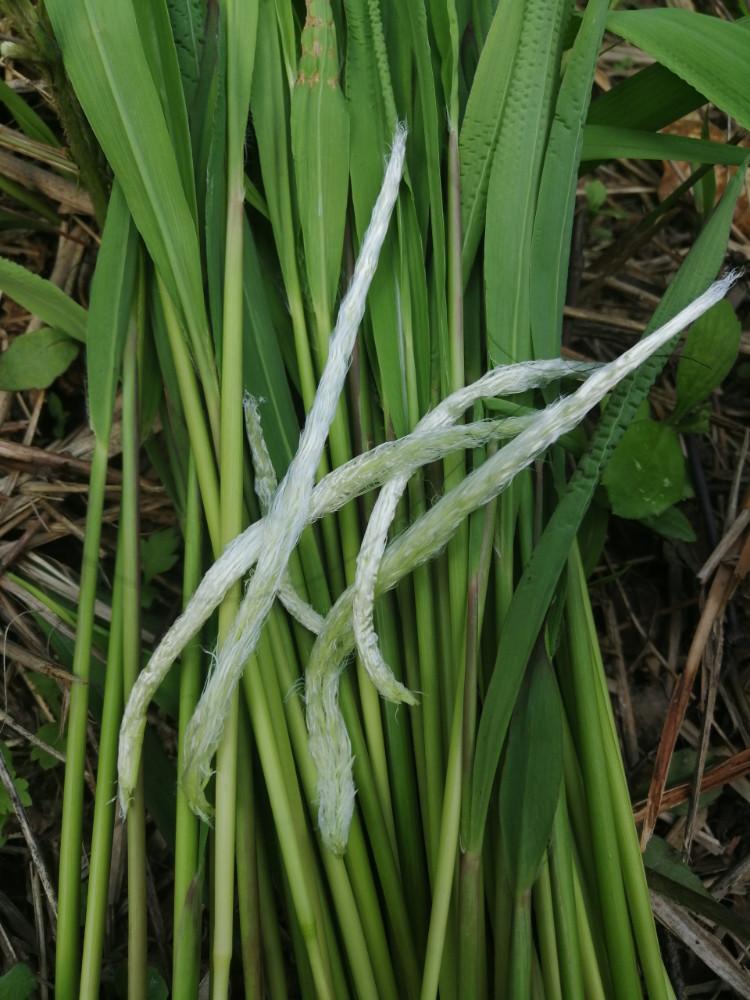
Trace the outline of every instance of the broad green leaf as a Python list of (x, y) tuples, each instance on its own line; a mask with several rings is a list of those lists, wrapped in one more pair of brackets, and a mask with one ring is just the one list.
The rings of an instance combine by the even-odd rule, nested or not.
[(731, 369), (737, 358), (741, 335), (741, 325), (730, 303), (725, 300), (717, 304), (694, 323), (686, 339), (677, 368), (676, 385), (677, 404), (672, 419), (678, 421), (705, 399), (719, 386)]
[(205, 0), (167, 0), (168, 9), (187, 107), (191, 108), (200, 76), (201, 60), (204, 41)]
[[(524, 570), (503, 623), (495, 666), (487, 691), (478, 728), (471, 792), (471, 824), (468, 848), (477, 850), (482, 844), (488, 807), (508, 723), (527, 663), (541, 630), (559, 580), (582, 520), (594, 494), (602, 470), (632, 417), (645, 398), (664, 361), (663, 356), (651, 359), (612, 393), (602, 420), (589, 447), (545, 528)], [(742, 187), (743, 175), (738, 171), (665, 294), (648, 327), (649, 332), (675, 315), (706, 288), (721, 267), (736, 202)]]
[(663, 133), (654, 133), (640, 130), (596, 125), (587, 125), (584, 132), (582, 158), (586, 160), (603, 160), (615, 158), (648, 159), (720, 164), (741, 165), (747, 157), (747, 150), (733, 145)]
[(7, 350), (0, 355), (0, 390), (11, 391), (46, 388), (51, 385), (58, 376), (64, 373), (78, 354), (79, 345), (59, 329), (42, 328), (16, 337)]
[(644, 853), (644, 863), (650, 888), (674, 900), (693, 912), (730, 931), (746, 942), (750, 941), (750, 922), (740, 914), (717, 901), (705, 887), (702, 881), (688, 866), (674, 849), (660, 837), (653, 835)]
[(172, 149), (176, 158), (187, 200), (195, 217), (195, 184), (193, 170), (193, 161), (186, 100), (176, 46), (166, 0), (132, 0), (143, 45), (160, 98), (166, 123), (172, 139)]
[(459, 138), (461, 195), (461, 218), (463, 239), (462, 258), (463, 280), (466, 285), (484, 231), (487, 195), (493, 158), (502, 121), (514, 60), (522, 26), (525, 4), (519, 0), (501, 0), (495, 12), (486, 42), (482, 50), (467, 103)]
[(532, 232), (545, 147), (554, 104), (560, 54), (559, 45), (564, 3), (558, 0), (551, 4), (546, 0), (530, 0), (526, 5), (518, 48), (490, 174), (487, 204), (484, 263), (488, 350), (491, 363), (496, 365), (528, 358), (531, 352), (530, 309), (530, 273)]
[[(37, 738), (58, 751), (64, 752), (65, 746), (65, 739), (60, 733), (59, 725), (55, 722), (47, 722), (38, 729), (36, 733)], [(61, 760), (40, 747), (33, 745), (29, 756), (44, 770), (49, 770), (61, 764)]]
[(16, 121), (21, 130), (31, 139), (57, 147), (60, 145), (58, 139), (44, 121), (17, 92), (0, 79), (0, 102), (4, 104)]
[(670, 425), (650, 420), (640, 420), (628, 427), (611, 456), (602, 478), (614, 513), (623, 518), (639, 518), (657, 516), (682, 498), (685, 480), (685, 464), (677, 432)]
[(518, 699), (508, 734), (508, 743), (500, 786), (500, 820), (501, 842), (505, 857), (507, 875), (517, 895), (530, 889), (535, 879), (550, 837), (559, 799), (562, 776), (562, 719), (560, 699), (554, 675), (545, 657), (540, 655), (533, 661)]
[(168, 572), (175, 564), (179, 557), (180, 536), (178, 530), (171, 527), (152, 532), (141, 539), (140, 551), (142, 575), (148, 584), (155, 576)]
[(115, 182), (111, 195), (92, 284), (87, 326), (87, 386), (90, 423), (96, 435), (105, 441), (109, 435), (124, 343), (129, 326), (134, 302), (138, 241), (136, 232), (120, 186)]
[[(683, 117), (706, 103), (708, 98), (665, 67), (656, 63), (636, 73), (593, 101), (589, 112), (588, 123), (593, 124), (655, 131)], [(736, 21), (734, 26), (746, 30), (750, 29), (750, 16)]]
[[(419, 228), (408, 227), (409, 209), (398, 218), (407, 224), (400, 228), (402, 255), (408, 256), (413, 265), (417, 241), (423, 257), (419, 275), (412, 267), (412, 299), (424, 282), (424, 248), (427, 240), (425, 207), (429, 207), (429, 233), (432, 256), (431, 288), (433, 293), (434, 313), (432, 340), (438, 344), (441, 357), (447, 357), (449, 351), (447, 327), (446, 272), (446, 230), (441, 179), (441, 157), (442, 115), (437, 98), (427, 20), (424, 2), (402, 5), (408, 14), (411, 46), (414, 55), (418, 112), (415, 106), (415, 116), (421, 125), (422, 146), (415, 141), (417, 129), (412, 130), (407, 148), (407, 159), (414, 182), (411, 186)], [(415, 335), (417, 377), (420, 382), (420, 412), (424, 412), (429, 400), (429, 387), (423, 384), (430, 381), (430, 325), (428, 316), (414, 303), (413, 314), (418, 325), (422, 327), (421, 316), (427, 325), (424, 338)], [(415, 149), (422, 160), (408, 154), (410, 145)], [(427, 184), (422, 183), (422, 171), (426, 173)]]
[(329, 329), (340, 276), (348, 192), (349, 166), (349, 117), (346, 102), (339, 86), (339, 61), (335, 29), (330, 4), (325, 0), (316, 0), (308, 4), (306, 19), (301, 38), (301, 55), (291, 102), (291, 139), (299, 214), (305, 251), (307, 278), (314, 311), (320, 327)]
[(103, 0), (47, 0), (47, 10), (64, 59), (65, 67), (81, 105), (124, 192), (129, 209), (173, 301), (181, 308), (204, 379), (209, 377), (209, 345), (205, 317), (200, 256), (197, 233), (157, 88), (142, 44), (131, 0), (111, 4)]
[(282, 52), (289, 90), (293, 89), (297, 75), (297, 58), (293, 3), (289, 0), (275, 0), (275, 6)]
[(689, 543), (695, 542), (697, 537), (694, 529), (685, 514), (677, 507), (671, 507), (658, 515), (640, 519), (646, 526), (664, 537)]
[(590, 98), (595, 68), (608, 8), (607, 0), (589, 0), (567, 64), (559, 92), (543, 167), (534, 225), (531, 264), (531, 315), (533, 348), (535, 358), (557, 357), (560, 352), (564, 303), (568, 277), (568, 269), (584, 124)]
[(660, 837), (655, 835), (649, 841), (644, 854), (644, 864), (649, 871), (657, 873), (707, 898), (712, 899), (710, 894), (699, 877), (686, 864), (679, 853)]
[(682, 9), (671, 8), (611, 12), (607, 21), (608, 29), (636, 45), (693, 87), (745, 127), (750, 127), (750, 60), (748, 56), (748, 38), (745, 27), (736, 23)]
[(36, 978), (29, 967), (23, 963), (16, 963), (7, 972), (0, 977), (0, 1000), (26, 1000), (36, 992), (38, 984)]
[(299, 427), (279, 345), (279, 339), (273, 323), (267, 297), (267, 292), (254, 239), (250, 227), (246, 224), (244, 238), (245, 368), (245, 386), (251, 394), (264, 401), (261, 410), (264, 434), (269, 452), (280, 480), (297, 448), (299, 436)]
[(169, 990), (160, 972), (154, 966), (149, 966), (147, 972), (147, 996), (146, 1000), (168, 1000), (169, 994)]
[(85, 342), (87, 318), (85, 310), (54, 284), (10, 260), (0, 257), (0, 291), (7, 295), (31, 313), (41, 318), (44, 322), (81, 342)]
[[(370, 114), (352, 114), (350, 121), (350, 169), (352, 197), (357, 237), (362, 240), (382, 181), (384, 158), (392, 140), (392, 131), (396, 123), (396, 113), (382, 33), (382, 25), (376, 24), (374, 35), (366, 3), (362, 0), (345, 0), (347, 27), (346, 74), (346, 94), (351, 108), (370, 108)], [(393, 225), (386, 238), (369, 293), (367, 315), (370, 321), (376, 354), (382, 405), (387, 423), (391, 423), (398, 437), (408, 431), (408, 395), (404, 368), (405, 352), (399, 303), (400, 291), (397, 237)], [(404, 188), (399, 199), (409, 196)]]
[(454, 127), (458, 128), (458, 77), (459, 49), (459, 27), (455, 0), (428, 0), (430, 16), (440, 58), (444, 103)]
[(251, 112), (257, 138), (264, 192), (285, 285), (289, 288), (299, 283), (296, 277), (296, 238), (291, 199), (291, 171), (288, 129), (289, 110), (275, 13), (272, 0), (260, 0), (258, 33), (262, 41), (257, 47), (251, 99)]
[(644, 130), (657, 130), (688, 114), (705, 103), (707, 99), (696, 90), (665, 67), (657, 63), (639, 71), (592, 101), (586, 125), (594, 125)]

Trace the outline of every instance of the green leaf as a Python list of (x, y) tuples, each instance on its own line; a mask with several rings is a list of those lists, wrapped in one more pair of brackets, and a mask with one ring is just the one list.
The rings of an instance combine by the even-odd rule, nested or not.
[(23, 963), (18, 963), (0, 977), (0, 1000), (26, 1000), (33, 995), (37, 988), (37, 980), (29, 967)]
[(119, 183), (115, 183), (112, 190), (92, 283), (87, 328), (87, 386), (90, 424), (96, 435), (105, 441), (109, 435), (123, 349), (129, 326), (134, 299), (138, 245), (137, 235)]
[(15, 119), (20, 129), (31, 139), (56, 147), (60, 146), (58, 139), (44, 121), (15, 90), (0, 80), (0, 100)]
[[(503, 624), (495, 665), (486, 694), (478, 729), (472, 780), (469, 848), (478, 849), (482, 844), (488, 808), (506, 730), (527, 663), (539, 634), (579, 527), (596, 489), (601, 471), (635, 412), (645, 398), (664, 361), (664, 356), (653, 359), (617, 388), (609, 400), (606, 411), (589, 447), (540, 538), (517, 586)], [(665, 294), (648, 327), (649, 332), (675, 315), (706, 288), (721, 267), (737, 199), (742, 188), (743, 176), (738, 172), (728, 185), (724, 195)]]
[[(350, 174), (356, 233), (359, 240), (363, 238), (382, 180), (382, 166), (396, 123), (396, 114), (381, 24), (372, 25), (365, 0), (345, 0), (347, 27), (346, 74), (346, 95), (351, 107), (368, 107), (370, 114), (352, 114), (350, 121)], [(397, 437), (408, 431), (407, 406), (407, 390), (404, 366), (405, 351), (400, 303), (401, 290), (398, 257), (397, 235), (392, 225), (382, 248), (378, 266), (369, 291), (367, 313), (371, 326), (377, 359), (382, 404), (387, 422), (391, 422)], [(409, 196), (403, 188), (399, 200)]]
[(693, 912), (728, 930), (746, 942), (750, 941), (750, 922), (740, 914), (723, 905), (712, 896), (700, 879), (682, 860), (679, 854), (659, 836), (652, 836), (644, 854), (644, 861), (649, 887), (674, 900)]
[(250, 226), (246, 223), (243, 240), (244, 256), (244, 296), (246, 347), (244, 352), (245, 386), (252, 395), (263, 400), (262, 409), (263, 428), (269, 452), (280, 480), (297, 448), (299, 430), (288, 380), (286, 376), (277, 333), (272, 320), (267, 295), (267, 290), (257, 250)]
[(590, 212), (595, 213), (599, 211), (605, 203), (608, 196), (608, 192), (606, 187), (600, 180), (596, 179), (585, 184), (585, 191), (587, 206)]
[(592, 102), (587, 121), (588, 125), (612, 126), (655, 131), (680, 118), (706, 103), (706, 98), (662, 65), (654, 64), (629, 77)]
[(484, 264), (488, 349), (491, 363), (496, 365), (521, 360), (531, 356), (531, 244), (538, 191), (548, 131), (554, 104), (560, 56), (559, 43), (564, 3), (529, 0), (526, 7), (515, 61), (490, 175), (487, 203)]
[(534, 356), (538, 358), (558, 357), (560, 351), (564, 304), (568, 278), (568, 269), (584, 123), (589, 103), (598, 54), (608, 9), (608, 0), (589, 0), (560, 86), (544, 162), (534, 223), (531, 259), (531, 316)]
[(658, 515), (682, 498), (685, 478), (685, 464), (677, 431), (669, 425), (651, 420), (642, 420), (634, 423), (626, 430), (610, 459), (603, 477), (613, 512), (623, 518), (640, 518)]
[(73, 340), (61, 331), (48, 328), (43, 328), (16, 337), (7, 350), (0, 355), (0, 390), (8, 391), (45, 388), (52, 384), (57, 377), (65, 372), (79, 352), (79, 345)]
[(650, 529), (667, 538), (690, 543), (695, 542), (697, 538), (696, 534), (690, 522), (684, 513), (678, 507), (671, 507), (658, 515), (641, 518), (642, 522)]
[(179, 557), (180, 544), (181, 540), (180, 535), (176, 528), (167, 528), (155, 531), (141, 539), (141, 566), (144, 579), (148, 584), (156, 575), (165, 573), (174, 566)]
[[(21, 777), (17, 777), (11, 753), (7, 745), (0, 740), (0, 753), (4, 760), (21, 804), (25, 807), (31, 806), (32, 802), (28, 789), (29, 788), (27, 780)], [(0, 783), (0, 847), (4, 842), (3, 829), (6, 821), (10, 816), (15, 814), (13, 803), (4, 785)]]
[(210, 347), (206, 325), (200, 255), (196, 228), (163, 107), (142, 42), (131, 0), (111, 4), (105, 0), (47, 0), (46, 7), (64, 59), (66, 71), (93, 130), (122, 188), (132, 215), (173, 301), (180, 306), (205, 381)]
[(508, 734), (508, 743), (500, 786), (500, 818), (501, 840), (506, 862), (506, 874), (518, 895), (531, 888), (549, 840), (559, 799), (562, 776), (562, 719), (560, 699), (554, 674), (544, 655), (534, 658), (519, 697)]
[(644, 863), (648, 870), (659, 874), (707, 898), (712, 899), (710, 894), (699, 877), (685, 863), (678, 852), (659, 836), (653, 835), (649, 842), (644, 853)]
[(86, 335), (86, 311), (54, 284), (10, 260), (0, 257), (0, 290), (33, 314), (38, 316), (46, 323), (56, 328), (76, 340), (84, 343)]
[(195, 185), (191, 143), (185, 94), (183, 88), (179, 61), (166, 0), (132, 0), (143, 46), (161, 102), (166, 123), (172, 139), (172, 149), (177, 160), (184, 190), (195, 216)]
[[(55, 722), (48, 722), (41, 726), (36, 733), (37, 738), (60, 752), (65, 752), (65, 739), (60, 733), (59, 725)], [(38, 746), (32, 746), (30, 754), (31, 759), (37, 762), (43, 770), (49, 770), (61, 764), (61, 760)]]
[(205, 13), (205, 0), (167, 0), (167, 4), (182, 81), (186, 104), (190, 109), (196, 91), (200, 75)]
[(636, 45), (693, 87), (745, 127), (750, 127), (750, 60), (748, 56), (748, 38), (745, 27), (732, 22), (686, 10), (673, 8), (611, 12), (607, 21), (608, 29)]
[(723, 299), (694, 323), (686, 339), (677, 369), (676, 386), (677, 403), (672, 419), (677, 421), (708, 397), (721, 383), (735, 363), (738, 353), (741, 335), (741, 325), (730, 303)]
[(307, 5), (307, 15), (301, 38), (301, 55), (291, 103), (291, 136), (298, 204), (306, 259), (306, 269), (312, 303), (320, 326), (328, 328), (339, 282), (348, 196), (349, 160), (349, 114), (338, 81), (339, 62), (335, 28), (329, 2), (316, 0)]
[(459, 137), (461, 200), (461, 221), (463, 237), (462, 258), (463, 280), (466, 285), (484, 231), (487, 196), (493, 159), (511, 79), (511, 73), (523, 21), (525, 4), (519, 0), (502, 0), (495, 12), (486, 42), (482, 50), (467, 103)]
[(584, 132), (582, 156), (584, 160), (603, 160), (617, 158), (665, 160), (702, 163), (742, 165), (747, 157), (747, 150), (733, 145), (693, 138), (625, 128), (596, 125), (587, 125)]
[(153, 966), (149, 966), (147, 972), (147, 1000), (166, 1000), (169, 996), (169, 991), (164, 979), (157, 969)]

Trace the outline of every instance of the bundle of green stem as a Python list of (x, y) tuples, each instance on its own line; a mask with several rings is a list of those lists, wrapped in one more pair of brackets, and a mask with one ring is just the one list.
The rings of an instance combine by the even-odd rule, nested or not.
[[(606, 1), (590, 0), (580, 18), (562, 0), (409, 0), (247, 0), (46, 0), (46, 10), (82, 115), (69, 137), (85, 178), (99, 169), (82, 137), (89, 125), (114, 177), (86, 321), (89, 419), (96, 434), (80, 592), (67, 741), (57, 934), (56, 997), (98, 997), (102, 983), (118, 742), (126, 702), (119, 766), (127, 824), (128, 990), (145, 997), (150, 963), (146, 834), (149, 810), (140, 748), (152, 699), (178, 726), (176, 805), (171, 995), (195, 998), (204, 974), (216, 1000), (241, 980), (246, 997), (365, 997), (672, 997), (660, 954), (586, 584), (591, 552), (581, 526), (606, 460), (654, 381), (680, 330), (727, 289), (724, 282), (700, 297), (719, 270), (743, 173), (739, 169), (663, 298), (644, 341), (603, 367), (558, 362), (579, 163), (660, 146), (654, 130), (708, 98), (743, 121), (742, 48), (729, 24), (679, 10), (609, 13)], [(167, 633), (142, 674), (138, 477), (143, 449), (172, 496), (184, 539), (184, 613)], [(103, 698), (93, 828), (84, 838), (84, 775), (100, 532), (113, 409), (122, 379), (123, 496)], [(597, 57), (606, 25), (663, 61), (670, 98), (651, 108), (652, 82), (633, 79), (588, 109)], [(608, 394), (606, 409), (588, 441), (569, 432)], [(83, 933), (80, 928), (82, 839), (90, 855)], [(82, 321), (50, 293), (55, 325)], [(179, 692), (163, 678), (179, 657)], [(558, 400), (559, 385), (573, 377), (583, 384)], [(675, 24), (689, 61), (670, 49)]]

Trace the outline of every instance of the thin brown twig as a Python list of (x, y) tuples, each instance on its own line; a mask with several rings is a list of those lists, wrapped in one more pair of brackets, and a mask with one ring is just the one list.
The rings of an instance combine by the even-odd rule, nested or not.
[(9, 797), (34, 865), (41, 881), (52, 917), (56, 922), (57, 910), (57, 901), (52, 882), (30, 826), (26, 813), (6, 764), (4, 757), (0, 753), (0, 779)]

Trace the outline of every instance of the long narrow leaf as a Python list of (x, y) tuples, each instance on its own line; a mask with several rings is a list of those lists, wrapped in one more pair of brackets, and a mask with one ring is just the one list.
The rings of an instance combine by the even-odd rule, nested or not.
[[(510, 716), (530, 654), (541, 629), (570, 549), (595, 490), (603, 467), (663, 365), (664, 357), (655, 357), (649, 361), (614, 392), (594, 439), (545, 529), (521, 578), (504, 621), (494, 670), (487, 692), (478, 730), (472, 788), (470, 847), (477, 850), (482, 842), (491, 792)], [(736, 201), (742, 187), (743, 173), (739, 170), (704, 230), (686, 259), (651, 320), (649, 331), (674, 315), (707, 286), (721, 266)]]
[(87, 382), (89, 417), (91, 425), (98, 438), (106, 442), (109, 434), (123, 348), (129, 325), (135, 284), (137, 255), (137, 235), (120, 186), (116, 183), (113, 188), (92, 284), (91, 301), (87, 326)]
[(0, 256), (0, 290), (12, 298), (30, 312), (40, 317), (45, 323), (66, 333), (78, 341), (84, 342), (86, 338), (86, 311), (59, 288), (51, 282), (30, 272), (25, 268)]

